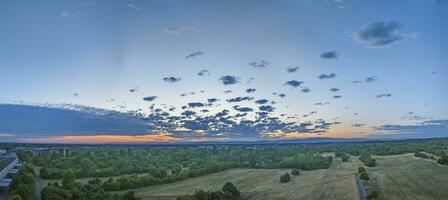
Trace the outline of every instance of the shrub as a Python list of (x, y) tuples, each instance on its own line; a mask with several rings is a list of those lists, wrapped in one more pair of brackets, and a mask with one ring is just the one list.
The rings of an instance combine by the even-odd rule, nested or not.
[(366, 172), (365, 168), (361, 166), (359, 167), (358, 168), (358, 173), (361, 173)]
[(298, 169), (292, 169), (291, 172), (291, 174), (296, 176), (300, 175), (300, 170)]
[(367, 199), (371, 200), (372, 199), (378, 198), (379, 197), (379, 193), (377, 191), (373, 191), (369, 193), (367, 197)]
[(367, 181), (370, 179), (367, 173), (366, 172), (362, 172), (360, 175), (360, 179)]
[(286, 173), (280, 177), (280, 181), (281, 183), (285, 183), (290, 181), (290, 174), (288, 173)]

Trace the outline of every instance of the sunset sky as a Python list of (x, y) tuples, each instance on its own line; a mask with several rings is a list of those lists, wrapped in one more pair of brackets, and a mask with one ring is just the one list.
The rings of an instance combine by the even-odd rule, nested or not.
[(448, 1), (439, 0), (379, 1), (337, 0), (223, 1), (85, 0), (73, 1), (59, 0), (31, 1), (0, 1), (0, 141), (15, 142), (69, 142), (84, 143), (107, 142), (152, 142), (231, 140), (253, 140), (322, 137), (416, 138), (448, 136), (448, 39)]

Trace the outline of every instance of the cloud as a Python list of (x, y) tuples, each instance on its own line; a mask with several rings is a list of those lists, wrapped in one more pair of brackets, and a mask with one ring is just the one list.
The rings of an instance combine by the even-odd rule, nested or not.
[(322, 102), (324, 103), (319, 102), (317, 103), (315, 103), (315, 105), (320, 106), (329, 104), (331, 102)]
[(163, 81), (171, 83), (174, 83), (179, 81), (182, 79), (179, 77), (167, 77), (163, 78)]
[(144, 97), (143, 100), (146, 101), (150, 102), (153, 101), (159, 97), (156, 96), (146, 96), (148, 97)]
[(275, 109), (275, 108), (269, 105), (264, 105), (266, 106), (260, 106), (259, 109), (261, 111), (269, 112), (273, 112)]
[(204, 107), (206, 105), (204, 103), (196, 102), (190, 102), (192, 103), (188, 103), (188, 106), (192, 108), (200, 107)]
[(246, 97), (241, 97), (231, 98), (226, 100), (227, 102), (232, 103), (244, 101), (250, 101), (254, 99), (253, 97), (245, 96)]
[(248, 93), (252, 93), (256, 91), (257, 90), (253, 88), (250, 88), (246, 89), (247, 94)]
[(269, 100), (265, 99), (258, 99), (260, 100), (256, 100), (255, 103), (258, 104), (265, 104), (269, 102)]
[(353, 126), (351, 127), (359, 127), (357, 128), (362, 127), (363, 127), (367, 124), (361, 123), (356, 123), (351, 125)]
[(377, 98), (390, 97), (393, 95), (391, 94), (377, 94), (376, 97)]
[(60, 16), (63, 18), (80, 18), (88, 14), (87, 13), (84, 9), (83, 9), (78, 10), (73, 12), (67, 12), (65, 11), (60, 13)]
[(250, 62), (249, 65), (255, 68), (265, 68), (271, 64), (267, 61), (262, 60), (258, 62)]
[(238, 111), (241, 112), (252, 112), (253, 110), (253, 109), (248, 107), (244, 107), (234, 106), (233, 108)]
[(53, 105), (39, 106), (29, 105), (7, 104), (0, 104), (0, 133), (11, 134), (17, 135), (21, 137), (28, 136), (36, 137), (41, 136), (74, 135), (109, 134), (115, 135), (124, 134), (148, 134), (148, 130), (155, 129), (155, 126), (144, 121), (140, 115), (132, 113), (123, 113), (115, 111), (83, 106), (66, 104), (62, 105)]
[(185, 58), (188, 59), (203, 55), (204, 55), (204, 53), (200, 51), (196, 51), (198, 52), (194, 52), (186, 56)]
[(332, 92), (336, 92), (340, 90), (341, 89), (335, 88), (331, 88), (330, 91)]
[(288, 85), (293, 87), (297, 87), (304, 83), (303, 81), (289, 80), (291, 81), (286, 81), (288, 82), (284, 83), (284, 85)]
[(419, 138), (442, 137), (448, 137), (448, 120), (429, 120), (419, 123), (406, 125), (402, 125), (388, 124), (380, 126), (374, 127), (374, 130), (381, 132), (374, 135), (376, 137), (386, 137), (409, 138)]
[(276, 92), (272, 93), (272, 94), (277, 96), (281, 98), (287, 97), (286, 96), (286, 94), (282, 93), (274, 93)]
[(335, 99), (338, 99), (343, 97), (340, 95), (336, 95), (332, 97)]
[(73, 93), (72, 97), (73, 96), (75, 98), (79, 96), (79, 93)]
[(201, 76), (210, 75), (210, 74), (209, 70), (202, 70), (196, 74), (199, 74), (197, 75)]
[(377, 81), (377, 77), (373, 76), (371, 77), (369, 77), (365, 78), (365, 81), (366, 83), (375, 82)]
[(128, 7), (129, 7), (135, 10), (139, 11), (142, 9), (134, 4), (128, 3)]
[(412, 36), (400, 33), (400, 30), (402, 26), (399, 22), (395, 21), (379, 21), (377, 22), (373, 22), (368, 24), (364, 26), (357, 32), (356, 32), (354, 36), (356, 41), (367, 46), (371, 48), (384, 47), (391, 45), (399, 41)]
[(196, 24), (190, 25), (180, 26), (170, 27), (166, 28), (163, 32), (171, 35), (177, 35), (181, 34), (185, 32), (195, 32), (199, 28), (199, 24), (197, 22)]
[(296, 66), (298, 67), (290, 67), (286, 68), (286, 69), (288, 73), (293, 73), (297, 71), (300, 67)]
[(308, 93), (312, 91), (307, 87), (303, 88), (300, 90), (305, 93)]
[(323, 52), (320, 56), (320, 58), (325, 59), (337, 59), (338, 57), (338, 52), (336, 51), (330, 51), (328, 52)]
[(214, 103), (218, 101), (218, 99), (216, 98), (211, 98), (207, 99), (207, 102), (210, 103)]
[(227, 76), (223, 76), (218, 80), (223, 81), (221, 82), (225, 85), (230, 85), (235, 84), (239, 82), (238, 78), (239, 80), (239, 78), (235, 76), (225, 75)]
[(329, 79), (337, 77), (336, 76), (336, 74), (334, 73), (330, 73), (332, 74), (322, 74), (317, 77), (320, 79)]

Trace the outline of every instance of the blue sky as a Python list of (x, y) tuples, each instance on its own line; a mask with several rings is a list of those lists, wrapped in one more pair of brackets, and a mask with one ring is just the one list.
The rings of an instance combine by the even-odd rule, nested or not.
[[(150, 106), (168, 112), (169, 107), (176, 107), (169, 115), (180, 117), (185, 110), (196, 111), (196, 115), (168, 122), (164, 119), (165, 126), (148, 130), (148, 134), (159, 134), (162, 129), (165, 135), (184, 140), (201, 139), (254, 139), (296, 137), (372, 137), (379, 136), (417, 137), (448, 136), (447, 124), (448, 114), (447, 98), (448, 64), (446, 59), (448, 27), (448, 1), (358, 1), (354, 0), (248, 1), (94, 1), (19, 1), (0, 1), (0, 102), (7, 104), (74, 104), (124, 112), (140, 109), (145, 116), (152, 113)], [(246, 116), (232, 118), (240, 129), (186, 128), (188, 120), (202, 121), (201, 117), (215, 114), (225, 109), (233, 116), (245, 113), (237, 108), (253, 108)], [(260, 129), (254, 125), (267, 121), (257, 120), (258, 105), (255, 100), (267, 99), (274, 110), (268, 114), (284, 123), (297, 123), (294, 129), (278, 122), (269, 127)], [(14, 127), (0, 127), (0, 134), (7, 140), (17, 140), (27, 134), (37, 138), (52, 135), (28, 130), (10, 132)], [(217, 103), (199, 108), (181, 108), (191, 102), (206, 103), (209, 98), (220, 99)], [(219, 79), (224, 76), (236, 77), (237, 83), (225, 85)], [(251, 100), (230, 104), (226, 99), (248, 96)], [(302, 82), (297, 88), (284, 83), (292, 80)], [(419, 131), (411, 132), (402, 126), (418, 126)], [(434, 130), (431, 123), (434, 119), (443, 128)], [(91, 135), (108, 134), (92, 128)], [(167, 77), (181, 78), (174, 82), (163, 81)], [(144, 101), (147, 96), (158, 96), (152, 102)], [(288, 73), (287, 68), (299, 67), (294, 73)], [(245, 128), (239, 121), (250, 120)], [(256, 92), (246, 93), (247, 88), (254, 88)], [(427, 133), (420, 131), (430, 123)], [(220, 123), (221, 118), (206, 123)], [(136, 135), (131, 128), (126, 134)], [(153, 123), (154, 118), (149, 117), (145, 120)], [(283, 99), (274, 93), (287, 95)], [(203, 77), (197, 74), (205, 69)], [(208, 114), (199, 111), (207, 108)], [(17, 123), (20, 127), (30, 125)], [(66, 135), (80, 135), (75, 132)]]

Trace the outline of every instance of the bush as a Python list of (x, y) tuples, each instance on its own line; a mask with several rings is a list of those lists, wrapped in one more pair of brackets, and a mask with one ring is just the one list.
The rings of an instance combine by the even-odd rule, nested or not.
[(280, 177), (280, 181), (281, 183), (285, 183), (290, 181), (290, 174), (288, 173), (286, 173)]
[(379, 193), (377, 191), (373, 191), (369, 193), (367, 197), (367, 199), (371, 200), (372, 199), (378, 198), (379, 197)]
[(360, 160), (368, 167), (372, 167), (376, 166), (376, 160), (373, 158), (368, 154), (363, 154), (365, 155), (361, 155), (359, 158), (359, 160)]
[(348, 155), (344, 154), (345, 155), (341, 156), (342, 161), (344, 162), (348, 162), (350, 157)]
[(367, 173), (366, 172), (362, 172), (360, 175), (360, 179), (367, 181), (370, 179)]
[(291, 174), (296, 176), (300, 175), (300, 170), (298, 169), (292, 169), (291, 172)]
[(365, 168), (361, 166), (359, 167), (358, 168), (358, 173), (360, 173), (360, 174), (364, 172), (366, 172)]
[(233, 195), (234, 196), (240, 196), (240, 192), (233, 183), (229, 182), (226, 182), (222, 189), (223, 192), (229, 194)]

